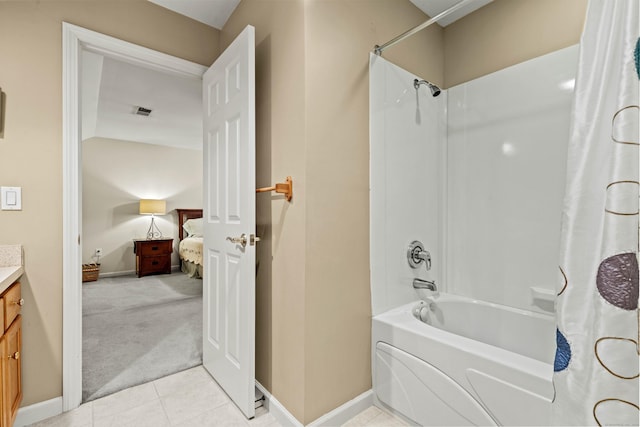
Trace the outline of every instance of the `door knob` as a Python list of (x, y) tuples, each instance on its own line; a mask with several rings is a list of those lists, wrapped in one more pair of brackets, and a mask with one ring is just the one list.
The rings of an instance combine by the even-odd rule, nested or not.
[(244, 233), (239, 237), (226, 237), (226, 240), (236, 244), (240, 244), (243, 248), (246, 247), (247, 241), (247, 237)]
[(252, 234), (250, 236), (250, 245), (253, 246), (258, 242), (261, 241), (261, 238)]

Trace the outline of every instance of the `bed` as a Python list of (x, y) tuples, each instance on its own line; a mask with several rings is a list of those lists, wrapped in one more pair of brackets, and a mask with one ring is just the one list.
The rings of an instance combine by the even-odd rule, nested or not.
[(191, 277), (198, 278), (202, 278), (203, 270), (203, 259), (202, 252), (203, 242), (202, 227), (201, 223), (202, 219), (202, 209), (176, 209), (178, 213), (178, 221), (179, 243), (178, 249), (180, 261), (180, 270)]

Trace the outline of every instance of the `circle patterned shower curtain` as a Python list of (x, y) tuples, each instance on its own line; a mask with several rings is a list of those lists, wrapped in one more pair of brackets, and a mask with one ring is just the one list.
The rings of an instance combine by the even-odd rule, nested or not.
[(557, 304), (557, 349), (554, 370), (555, 399), (553, 406), (553, 425), (639, 425), (638, 296), (639, 279), (638, 266), (639, 234), (639, 79), (634, 57), (639, 31), (639, 0), (590, 0), (581, 43), (568, 155), (567, 182), (563, 213), (562, 239)]

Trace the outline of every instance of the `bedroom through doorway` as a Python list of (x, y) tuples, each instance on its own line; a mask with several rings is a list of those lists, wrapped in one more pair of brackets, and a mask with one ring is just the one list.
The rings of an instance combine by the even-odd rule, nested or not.
[[(182, 262), (178, 256), (180, 243), (186, 237), (178, 210), (190, 209), (195, 217), (202, 216), (202, 79), (169, 73), (82, 50), (81, 101), (81, 208), (82, 263), (100, 262), (100, 274), (97, 281), (84, 282), (82, 288), (82, 402), (87, 402), (120, 390), (202, 364), (202, 280), (181, 271)], [(151, 217), (140, 213), (140, 200), (165, 200), (166, 214), (153, 216), (162, 238), (145, 245)], [(168, 263), (170, 274), (141, 268), (137, 262)], [(156, 248), (163, 253), (143, 258), (136, 256)], [(154, 242), (164, 242), (164, 248)]]

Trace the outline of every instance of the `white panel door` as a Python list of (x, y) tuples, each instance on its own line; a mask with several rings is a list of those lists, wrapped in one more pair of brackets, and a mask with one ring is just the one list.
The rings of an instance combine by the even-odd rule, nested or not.
[[(203, 285), (204, 314), (203, 365), (249, 419), (254, 416), (255, 360), (255, 248), (253, 240), (255, 233), (255, 29), (248, 25), (203, 76), (204, 144), (204, 249), (205, 259)], [(243, 244), (242, 235), (247, 240)]]

